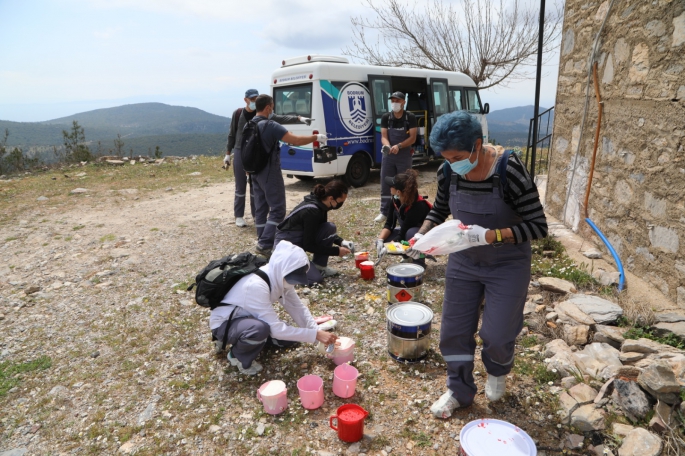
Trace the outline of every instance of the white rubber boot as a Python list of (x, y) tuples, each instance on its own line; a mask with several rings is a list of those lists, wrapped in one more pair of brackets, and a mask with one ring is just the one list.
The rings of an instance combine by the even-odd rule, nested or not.
[(501, 376), (497, 377), (488, 374), (488, 376), (485, 388), (485, 392), (487, 399), (493, 402), (498, 400), (502, 398), (506, 391), (506, 375)]
[(460, 405), (457, 400), (453, 397), (452, 392), (449, 390), (441, 396), (430, 408), (430, 410), (436, 418), (446, 419), (450, 417), (454, 411), (456, 409), (460, 407)]

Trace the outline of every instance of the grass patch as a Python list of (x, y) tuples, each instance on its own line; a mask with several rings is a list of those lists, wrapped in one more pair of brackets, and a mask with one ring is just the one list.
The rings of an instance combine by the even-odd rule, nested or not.
[(538, 345), (538, 340), (536, 335), (529, 335), (531, 336), (526, 336), (521, 339), (520, 344), (522, 346), (525, 348), (529, 348)]
[(10, 361), (5, 361), (0, 363), (0, 397), (4, 397), (8, 392), (11, 389), (20, 383), (23, 374), (50, 368), (53, 365), (51, 359), (47, 356), (42, 356), (34, 360), (23, 363), (14, 363)]
[(8, 242), (13, 241), (18, 239), (18, 237), (12, 236), (10, 237), (5, 238), (5, 242)]
[(77, 225), (72, 228), (73, 231), (77, 231), (82, 229), (85, 228), (85, 225)]
[(117, 237), (113, 234), (107, 234), (103, 236), (98, 240), (102, 243), (109, 242), (113, 242), (116, 238)]
[(671, 332), (664, 336), (658, 336), (652, 328), (640, 326), (635, 326), (630, 328), (623, 334), (626, 339), (634, 339), (632, 340), (643, 338), (649, 339), (659, 343), (667, 345), (680, 349), (685, 349), (685, 341)]
[(575, 264), (571, 258), (566, 255), (563, 245), (558, 241), (550, 237), (541, 239), (533, 240), (531, 244), (532, 255), (531, 268), (532, 275), (538, 277), (553, 277), (563, 279), (571, 282), (580, 290), (587, 290), (596, 291), (604, 295), (614, 295), (613, 287), (609, 286), (602, 286), (592, 275), (586, 263)]
[(151, 228), (150, 231), (153, 232), (159, 231), (159, 228)]
[(533, 378), (538, 384), (543, 385), (551, 381), (555, 381), (557, 378), (557, 374), (547, 370), (545, 364), (539, 360), (531, 359), (527, 357), (517, 356), (515, 360), (513, 371), (518, 375)]

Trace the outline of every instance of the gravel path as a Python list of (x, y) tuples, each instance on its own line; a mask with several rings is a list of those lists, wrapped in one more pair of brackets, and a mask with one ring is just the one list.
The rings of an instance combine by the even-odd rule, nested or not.
[[(332, 259), (332, 266), (343, 270), (340, 277), (327, 280), (325, 287), (300, 290), (315, 314), (331, 313), (339, 321), (338, 334), (353, 337), (357, 345), (355, 365), (360, 372), (356, 394), (346, 401), (333, 396), (331, 388), (333, 365), (308, 344), (291, 350), (265, 350), (259, 359), (266, 369), (256, 378), (243, 376), (226, 364), (225, 355), (215, 355), (207, 326), (208, 311), (197, 306), (184, 288), (204, 264), (227, 253), (254, 249), (254, 228), (236, 228), (232, 219), (232, 184), (225, 182), (192, 186), (188, 189), (146, 192), (136, 187), (119, 191), (116, 197), (99, 200), (97, 195), (82, 193), (51, 209), (34, 208), (0, 227), (0, 452), (25, 448), (28, 454), (245, 454), (455, 454), (461, 427), (468, 421), (484, 417), (504, 418), (526, 430), (543, 447), (557, 447), (563, 433), (556, 424), (554, 399), (533, 378), (512, 373), (509, 396), (501, 403), (488, 405), (482, 390), (486, 372), (479, 360), (476, 364), (479, 392), (474, 405), (446, 421), (434, 419), (427, 409), (445, 390), (444, 364), (437, 348), (446, 259), (428, 265), (425, 301), (435, 312), (430, 357), (418, 365), (400, 365), (388, 358), (385, 327), (385, 276), (380, 267), (375, 281), (363, 282), (352, 260)], [(364, 189), (354, 189), (343, 210), (331, 214), (343, 237), (370, 248), (381, 226), (371, 223), (377, 211), (378, 174)], [(328, 426), (328, 418), (343, 403), (357, 403), (370, 412), (363, 441), (354, 445), (341, 442)], [(278, 417), (265, 414), (255, 395), (258, 385), (275, 378), (287, 382), (290, 407)], [(299, 405), (296, 382), (302, 375), (314, 373), (324, 378), (326, 401), (321, 409), (308, 412)], [(286, 179), (290, 209), (314, 184)], [(434, 175), (435, 166), (421, 169), (426, 183)], [(529, 351), (519, 347), (520, 355), (537, 357), (538, 346)], [(393, 256), (384, 262), (384, 267), (398, 260)]]

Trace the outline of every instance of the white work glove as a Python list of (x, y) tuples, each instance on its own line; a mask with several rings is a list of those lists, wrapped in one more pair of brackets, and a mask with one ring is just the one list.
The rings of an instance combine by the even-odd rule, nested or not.
[(475, 246), (487, 245), (485, 233), (489, 230), (486, 228), (484, 228), (478, 225), (469, 225), (469, 226), (465, 233), (464, 233), (467, 241), (470, 245)]
[(317, 141), (323, 145), (325, 145), (327, 142), (327, 136), (323, 134), (317, 134), (316, 137), (316, 141)]
[(300, 122), (302, 122), (309, 126), (311, 125), (312, 119), (306, 117), (300, 116), (299, 118)]
[(231, 163), (231, 156), (228, 154), (227, 153), (224, 157), (223, 162), (224, 165), (222, 166), (226, 169), (229, 168)]
[(376, 242), (377, 258), (379, 258), (381, 257), (383, 253), (383, 249), (385, 248), (383, 239), (378, 239)]
[(411, 247), (413, 247), (416, 242), (421, 238), (424, 236), (424, 235), (420, 233), (417, 233), (408, 241)]
[(383, 145), (381, 149), (381, 153), (384, 155), (387, 155), (390, 151), (390, 146), (386, 145)]
[(412, 248), (405, 250), (404, 254), (414, 260), (419, 260), (423, 252), (413, 249), (413, 246), (422, 236), (423, 238), (423, 234), (417, 233), (408, 241), (411, 247)]
[(352, 241), (348, 241), (344, 240), (341, 242), (341, 246), (346, 248), (350, 250), (353, 254), (354, 252), (354, 244)]

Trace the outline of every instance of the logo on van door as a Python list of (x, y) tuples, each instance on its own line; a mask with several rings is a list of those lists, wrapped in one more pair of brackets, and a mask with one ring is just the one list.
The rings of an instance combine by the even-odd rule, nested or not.
[(368, 132), (373, 123), (370, 111), (371, 105), (370, 95), (365, 86), (355, 82), (344, 85), (340, 92), (338, 99), (338, 110), (341, 121), (346, 130), (355, 135), (360, 135)]

